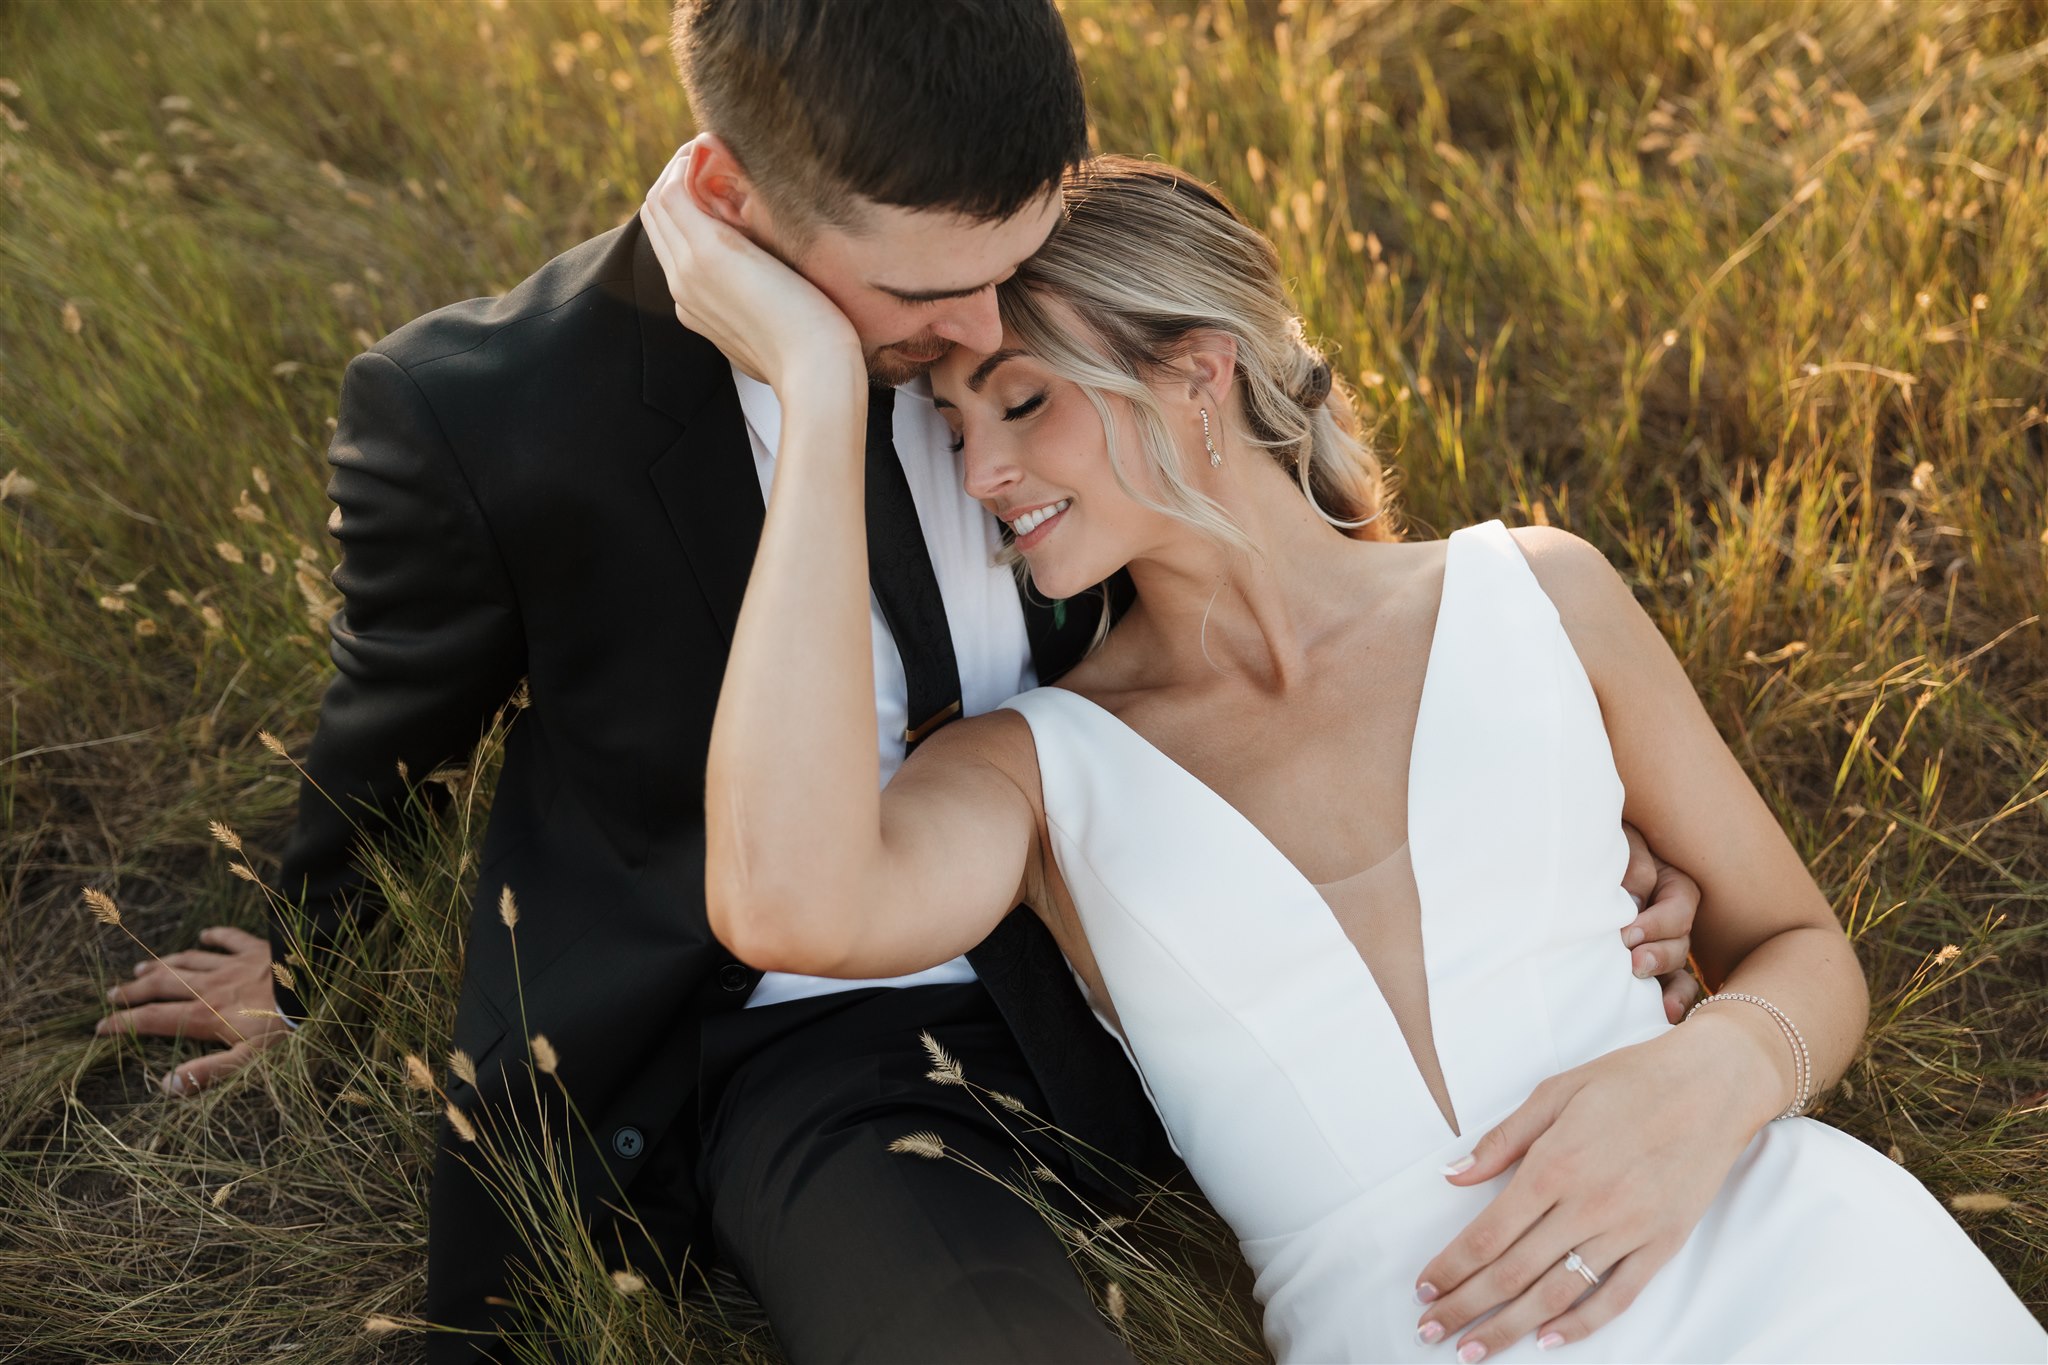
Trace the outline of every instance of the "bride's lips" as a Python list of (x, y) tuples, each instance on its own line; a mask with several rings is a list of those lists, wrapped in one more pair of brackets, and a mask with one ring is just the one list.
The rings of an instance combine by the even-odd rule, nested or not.
[(1069, 506), (1042, 521), (1026, 534), (1013, 536), (1013, 545), (1020, 552), (1026, 552), (1038, 545), (1060, 524), (1071, 507), (1069, 502)]

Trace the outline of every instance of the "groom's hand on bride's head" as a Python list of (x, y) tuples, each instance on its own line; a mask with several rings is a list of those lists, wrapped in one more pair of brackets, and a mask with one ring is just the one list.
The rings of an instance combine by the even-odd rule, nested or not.
[(228, 1045), (186, 1061), (162, 1077), (160, 1084), (167, 1094), (184, 1095), (205, 1088), (248, 1063), (256, 1053), (284, 1036), (289, 1027), (275, 1009), (270, 946), (266, 940), (235, 927), (217, 926), (201, 931), (202, 947), (139, 963), (132, 980), (108, 989), (107, 1000), (118, 1009), (98, 1021), (94, 1032), (103, 1036), (124, 1033), (153, 1036), (178, 1036)]
[(1688, 968), (1691, 932), (1701, 899), (1698, 884), (1680, 868), (1660, 861), (1634, 826), (1623, 824), (1630, 858), (1622, 885), (1635, 899), (1639, 908), (1636, 918), (1621, 930), (1624, 945), (1631, 950), (1631, 968), (1638, 977), (1656, 976), (1660, 983), (1667, 1020), (1676, 1025), (1701, 995), (1701, 987)]

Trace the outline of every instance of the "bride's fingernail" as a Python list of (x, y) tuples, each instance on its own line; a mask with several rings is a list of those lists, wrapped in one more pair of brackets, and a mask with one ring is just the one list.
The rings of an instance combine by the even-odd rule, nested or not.
[(1433, 1345), (1443, 1337), (1444, 1331), (1442, 1324), (1433, 1320), (1423, 1322), (1416, 1332), (1417, 1341), (1424, 1345)]
[(174, 1071), (166, 1074), (162, 1083), (162, 1088), (167, 1094), (176, 1095), (182, 1094), (185, 1089), (184, 1079), (178, 1072)]
[(1440, 1168), (1441, 1174), (1448, 1176), (1460, 1175), (1473, 1167), (1475, 1163), (1475, 1157), (1470, 1153), (1452, 1162), (1447, 1164)]
[(1539, 1349), (1547, 1351), (1552, 1350), (1566, 1343), (1561, 1334), (1553, 1331), (1542, 1335), (1537, 1342)]
[(1645, 939), (1644, 931), (1640, 927), (1632, 925), (1623, 930), (1622, 936), (1625, 947), (1632, 949), (1640, 945)]
[(1433, 1284), (1426, 1282), (1421, 1282), (1415, 1288), (1414, 1295), (1417, 1302), (1425, 1305), (1433, 1301), (1439, 1296), (1439, 1292)]
[(1467, 1342), (1458, 1349), (1457, 1358), (1463, 1365), (1473, 1365), (1484, 1358), (1486, 1354), (1486, 1348), (1480, 1341), (1474, 1340)]
[(1654, 961), (1648, 954), (1641, 954), (1633, 961), (1633, 973), (1639, 979), (1645, 979), (1653, 975)]

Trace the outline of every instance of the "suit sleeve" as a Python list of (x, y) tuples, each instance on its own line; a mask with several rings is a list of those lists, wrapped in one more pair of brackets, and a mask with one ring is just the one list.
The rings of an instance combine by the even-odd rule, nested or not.
[[(412, 781), (471, 755), (491, 717), (510, 697), (525, 667), (525, 641), (511, 584), (489, 526), (427, 399), (404, 369), (380, 352), (357, 356), (345, 375), (327, 492), (336, 507), (329, 523), (343, 554), (332, 578), (344, 601), (330, 623), (330, 652), (338, 672), (325, 692), (301, 787), (296, 825), (282, 860), (283, 905), (271, 917), (272, 960), (285, 962), (296, 915), (312, 960), (293, 963), (294, 974), (331, 953), (345, 924), (365, 930), (384, 910), (371, 879), (356, 866), (365, 842), (386, 836), (404, 814)], [(279, 1011), (292, 1020), (306, 1014), (298, 989), (280, 980), (275, 990)]]

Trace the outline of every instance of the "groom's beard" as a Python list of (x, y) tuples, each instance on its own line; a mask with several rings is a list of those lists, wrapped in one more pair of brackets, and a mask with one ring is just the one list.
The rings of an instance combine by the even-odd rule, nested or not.
[(926, 374), (953, 349), (954, 343), (934, 335), (886, 345), (866, 354), (865, 361), (871, 384), (893, 387), (909, 382)]

